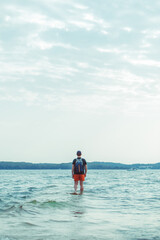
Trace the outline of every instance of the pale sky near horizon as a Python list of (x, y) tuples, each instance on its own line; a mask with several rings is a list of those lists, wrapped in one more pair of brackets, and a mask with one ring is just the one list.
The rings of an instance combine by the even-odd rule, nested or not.
[(1, 16), (0, 21), (0, 147), (0, 161), (16, 161), (57, 163), (72, 161), (77, 150), (81, 150), (87, 161), (98, 161), (128, 163), (153, 163), (160, 162), (160, 18), (160, 1), (142, 0), (96, 0), (92, 1), (78, 0), (29, 0), (25, 1), (13, 0), (0, 1)]

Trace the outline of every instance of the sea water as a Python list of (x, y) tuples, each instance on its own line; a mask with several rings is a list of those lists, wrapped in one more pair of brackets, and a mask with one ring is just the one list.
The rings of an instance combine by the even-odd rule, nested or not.
[(0, 170), (0, 240), (65, 240), (82, 240), (80, 239), (91, 240), (113, 239), (122, 240), (156, 240), (160, 239), (160, 170), (139, 170), (135, 171), (119, 170), (89, 170), (84, 185), (84, 191), (83, 195), (72, 195), (73, 191), (73, 181), (70, 170)]

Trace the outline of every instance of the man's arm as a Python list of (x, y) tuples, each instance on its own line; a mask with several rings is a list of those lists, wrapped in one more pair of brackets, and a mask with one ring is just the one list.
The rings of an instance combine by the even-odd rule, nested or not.
[(72, 164), (72, 179), (74, 175), (74, 164)]
[(87, 163), (85, 166), (85, 176), (86, 178), (87, 170)]

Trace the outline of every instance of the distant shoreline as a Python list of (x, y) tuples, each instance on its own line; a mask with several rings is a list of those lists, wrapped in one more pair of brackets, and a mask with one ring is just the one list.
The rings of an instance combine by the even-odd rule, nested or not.
[[(22, 162), (0, 161), (0, 170), (23, 170), (32, 170), (55, 169), (59, 170), (60, 169), (71, 169), (72, 165), (72, 163), (59, 163), (61, 164), (55, 163), (36, 163)], [(88, 169), (93, 169), (102, 170), (106, 169), (107, 170), (129, 170), (148, 169), (160, 169), (160, 161), (159, 163), (151, 164), (125, 164), (109, 162), (88, 162)]]

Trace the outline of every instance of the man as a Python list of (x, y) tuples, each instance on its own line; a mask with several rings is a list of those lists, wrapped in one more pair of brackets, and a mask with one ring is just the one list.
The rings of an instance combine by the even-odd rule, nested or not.
[(87, 163), (85, 159), (81, 158), (82, 153), (80, 152), (82, 151), (77, 151), (77, 158), (73, 160), (72, 165), (72, 178), (74, 179), (74, 183), (75, 195), (77, 191), (78, 181), (80, 181), (80, 194), (84, 193), (83, 192), (83, 181), (85, 181), (85, 179), (87, 172)]

